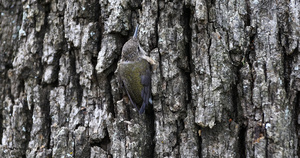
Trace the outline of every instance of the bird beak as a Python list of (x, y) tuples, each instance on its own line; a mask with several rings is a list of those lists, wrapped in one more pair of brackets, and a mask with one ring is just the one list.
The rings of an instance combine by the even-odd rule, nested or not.
[(138, 29), (139, 25), (137, 24), (133, 37), (133, 39), (137, 39)]

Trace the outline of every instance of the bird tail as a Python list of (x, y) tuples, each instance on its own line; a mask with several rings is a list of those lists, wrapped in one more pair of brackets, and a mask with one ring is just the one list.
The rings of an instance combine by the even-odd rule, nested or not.
[(146, 106), (146, 102), (143, 102), (143, 103), (139, 111), (139, 114), (143, 114), (145, 110)]

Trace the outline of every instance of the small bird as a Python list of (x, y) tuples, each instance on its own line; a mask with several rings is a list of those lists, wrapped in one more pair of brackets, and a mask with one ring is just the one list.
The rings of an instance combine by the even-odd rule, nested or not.
[(138, 26), (137, 24), (133, 37), (125, 43), (122, 49), (122, 54), (120, 62), (119, 62), (117, 70), (119, 79), (119, 83), (124, 87), (132, 105), (138, 110), (140, 114), (143, 114), (147, 105), (148, 105), (151, 98), (151, 69), (150, 64), (155, 66), (155, 61), (146, 55), (146, 53), (141, 47), (137, 36), (138, 32)]

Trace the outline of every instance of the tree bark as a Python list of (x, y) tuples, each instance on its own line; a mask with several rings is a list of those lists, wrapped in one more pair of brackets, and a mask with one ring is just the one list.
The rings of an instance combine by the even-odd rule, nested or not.
[[(1, 0), (0, 5), (0, 154), (5, 157), (168, 157), (299, 157), (300, 109), (300, 4), (299, 0), (256, 1), (244, 0), (164, 0), (127, 1), (123, 0), (92, 0), (88, 2), (81, 0), (25, 0), (21, 1)], [(141, 26), (138, 34), (141, 45), (158, 64), (152, 73), (152, 96), (153, 104), (148, 106), (145, 114), (139, 115), (137, 110), (125, 101), (115, 73), (123, 44), (130, 39), (137, 24)]]

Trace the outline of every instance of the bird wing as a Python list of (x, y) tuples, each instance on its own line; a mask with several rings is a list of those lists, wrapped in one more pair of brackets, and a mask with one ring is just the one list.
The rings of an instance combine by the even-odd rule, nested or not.
[[(124, 88), (128, 97), (129, 97), (131, 103), (137, 110), (138, 108), (133, 100), (131, 96), (132, 92), (128, 90), (133, 79), (132, 76), (132, 72), (130, 72), (130, 68), (129, 68), (132, 64), (132, 62), (122, 62), (118, 64), (117, 73), (118, 71), (118, 76), (119, 88)], [(128, 76), (126, 76), (126, 74), (131, 74)]]
[(144, 113), (145, 109), (146, 106), (148, 105), (151, 92), (151, 75), (150, 68), (147, 68), (145, 73), (141, 75), (141, 83), (143, 86), (143, 88), (141, 92), (141, 97), (143, 98), (143, 102), (141, 107), (139, 111), (140, 114)]
[[(151, 94), (151, 74), (150, 67), (149, 63), (145, 60), (141, 60), (137, 62), (128, 62), (120, 63), (119, 66), (119, 74), (121, 82), (124, 86), (124, 87), (132, 105), (139, 110), (140, 115), (141, 114), (145, 111), (145, 107), (148, 105), (150, 96)], [(139, 105), (140, 109), (136, 106)]]

